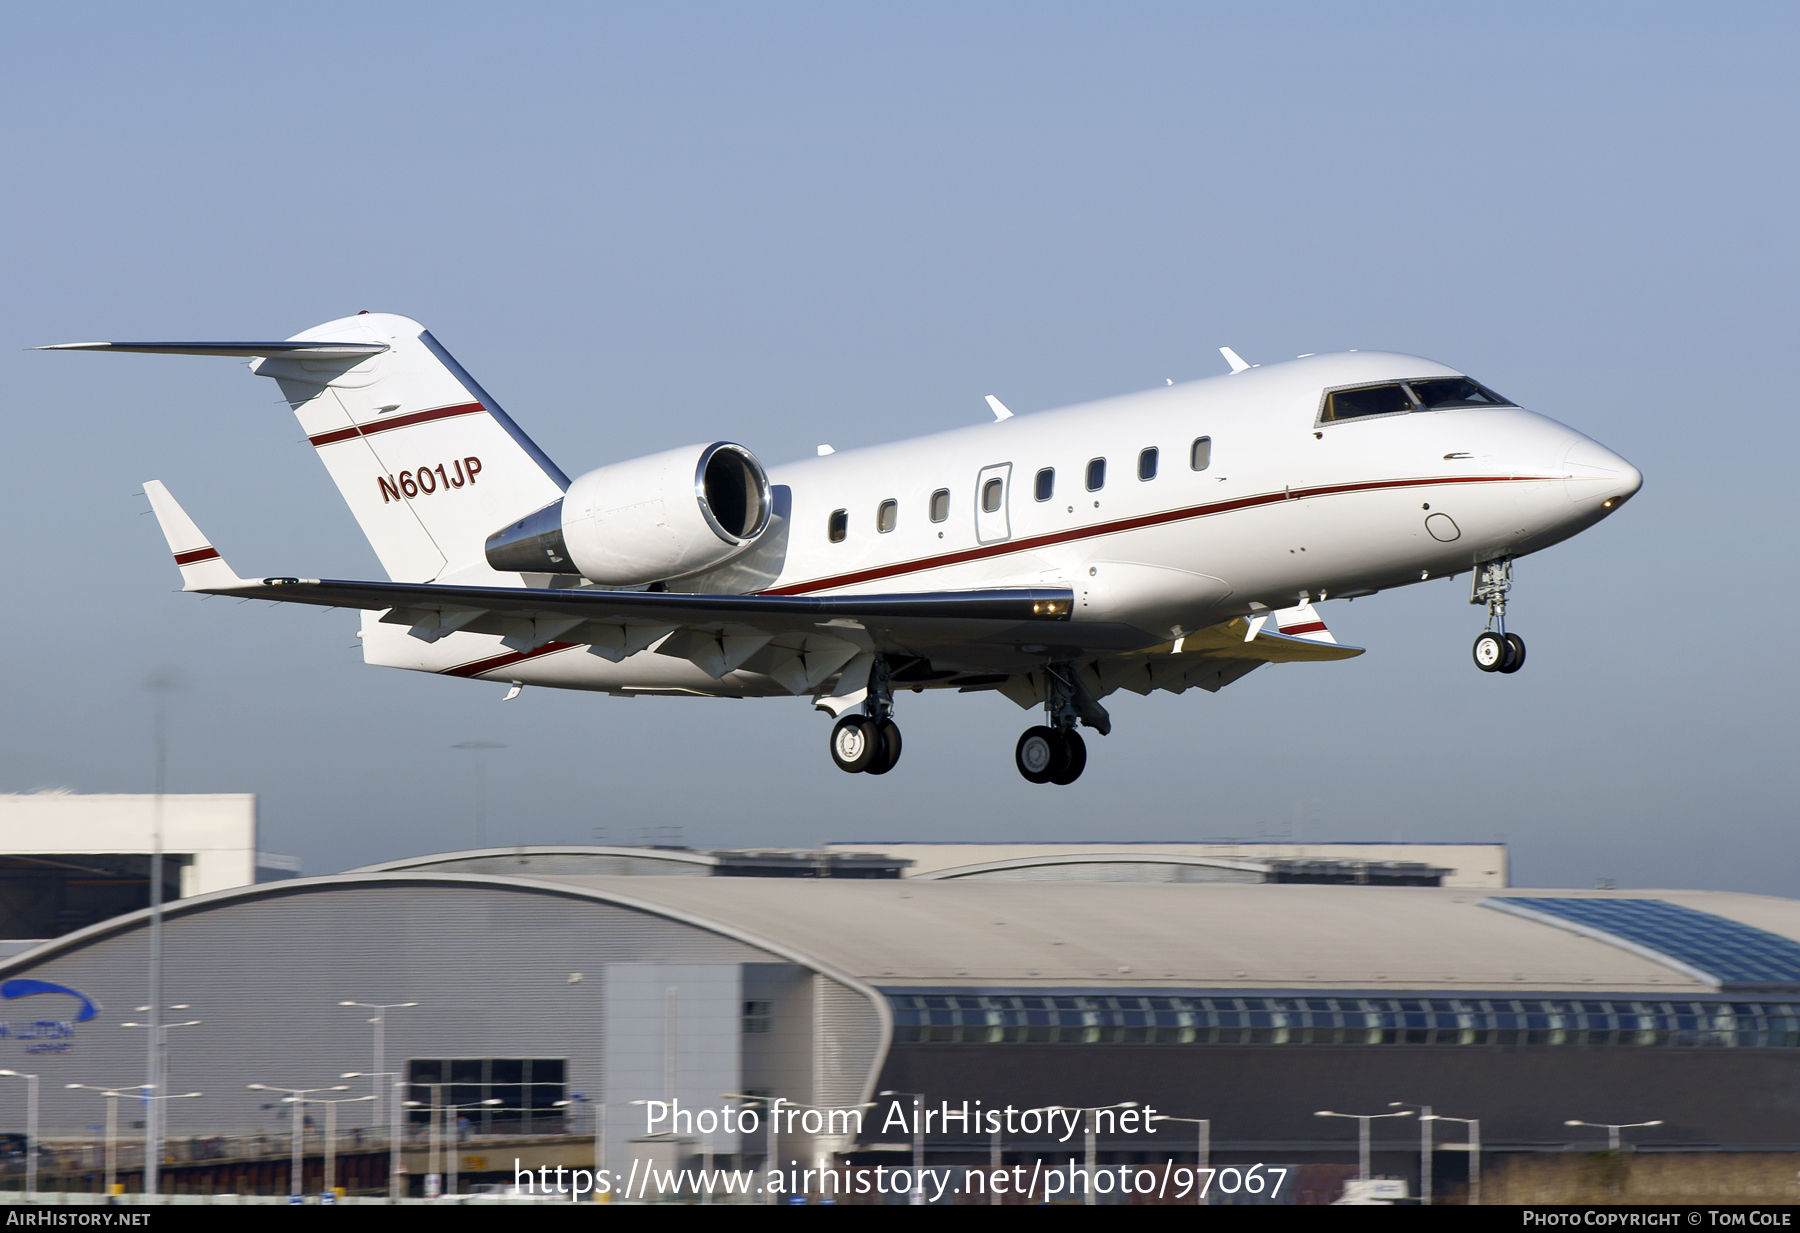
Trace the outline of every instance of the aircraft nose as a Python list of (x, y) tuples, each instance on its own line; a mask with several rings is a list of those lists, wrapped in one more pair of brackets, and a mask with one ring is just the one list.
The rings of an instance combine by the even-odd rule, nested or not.
[(1599, 443), (1585, 437), (1578, 437), (1565, 454), (1562, 467), (1565, 478), (1565, 491), (1570, 501), (1581, 506), (1596, 506), (1610, 512), (1639, 491), (1644, 480), (1641, 471), (1623, 458)]

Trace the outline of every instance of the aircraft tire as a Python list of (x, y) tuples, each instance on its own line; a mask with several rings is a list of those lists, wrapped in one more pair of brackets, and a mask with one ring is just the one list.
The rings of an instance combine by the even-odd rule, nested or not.
[(885, 774), (898, 763), (902, 750), (902, 738), (897, 724), (889, 717), (873, 723), (877, 733), (876, 751), (865, 769), (865, 773), (876, 775)]
[(1059, 773), (1051, 777), (1050, 782), (1062, 786), (1070, 785), (1079, 778), (1085, 768), (1087, 753), (1085, 742), (1078, 732), (1072, 729), (1061, 735), (1068, 753), (1067, 763)]
[(1513, 649), (1507, 639), (1489, 630), (1475, 640), (1472, 653), (1476, 667), (1485, 672), (1501, 671), (1508, 659), (1512, 657)]
[(1519, 671), (1525, 663), (1526, 655), (1525, 643), (1518, 634), (1508, 633), (1506, 637), (1510, 651), (1507, 662), (1497, 670), (1503, 673), (1510, 674)]
[(875, 722), (862, 715), (850, 715), (839, 719), (831, 732), (830, 749), (832, 759), (841, 770), (850, 773), (858, 773), (867, 769), (881, 747)]
[(1021, 736), (1015, 750), (1015, 762), (1022, 776), (1029, 782), (1036, 784), (1047, 783), (1067, 765), (1069, 757), (1068, 745), (1056, 731), (1044, 726), (1037, 726), (1029, 729)]

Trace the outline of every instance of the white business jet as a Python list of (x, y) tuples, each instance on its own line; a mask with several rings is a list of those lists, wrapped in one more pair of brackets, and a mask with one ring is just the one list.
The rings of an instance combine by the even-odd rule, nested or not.
[(364, 610), (361, 640), (367, 663), (502, 682), (614, 693), (725, 697), (804, 696), (835, 718), (830, 753), (843, 771), (886, 774), (901, 756), (894, 697), (907, 689), (993, 690), (1045, 717), (1018, 740), (1015, 763), (1031, 783), (1073, 783), (1087, 762), (1081, 727), (1110, 732), (1104, 697), (1118, 690), (1218, 690), (1264, 664), (1343, 659), (1363, 652), (1334, 640), (1314, 604), (1468, 572), (1489, 619), (1472, 652), (1480, 670), (1508, 674), (1523, 666), (1526, 645), (1504, 622), (1514, 560), (1586, 530), (1640, 489), (1640, 471), (1593, 440), (1510, 401), (1450, 367), (1409, 355), (1363, 351), (1251, 366), (1223, 347), (1230, 374), (1017, 418), (991, 396), (992, 422), (884, 446), (834, 452), (769, 470), (738, 443), (698, 444), (598, 468), (570, 481), (417, 321), (364, 312), (276, 342), (64, 344), (60, 349), (236, 356), (278, 384), (386, 569), (388, 582), (237, 576), (159, 481), (145, 486), (188, 591)]

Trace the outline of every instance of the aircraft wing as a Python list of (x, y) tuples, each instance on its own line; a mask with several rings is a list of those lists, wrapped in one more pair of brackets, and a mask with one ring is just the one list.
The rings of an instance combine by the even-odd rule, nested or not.
[[(578, 586), (542, 588), (237, 576), (159, 481), (145, 487), (189, 592), (383, 612), (382, 622), (408, 626), (411, 634), (429, 643), (457, 630), (498, 635), (517, 650), (557, 643), (589, 646), (604, 657), (617, 660), (672, 634), (661, 653), (696, 658), (718, 677), (772, 642), (792, 646), (796, 639), (828, 639), (847, 650), (895, 652), (933, 659), (961, 647), (964, 669), (1021, 671), (1042, 659), (1042, 646), (1094, 651), (1145, 645), (1146, 636), (1128, 627), (1072, 623), (1073, 596), (1069, 588), (1004, 588), (916, 593), (804, 596), (662, 592)], [(1039, 648), (1025, 655), (1020, 644)]]

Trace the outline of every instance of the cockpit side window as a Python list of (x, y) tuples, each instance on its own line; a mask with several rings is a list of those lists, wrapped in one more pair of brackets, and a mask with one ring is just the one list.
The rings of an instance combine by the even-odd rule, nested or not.
[(1425, 411), (1473, 407), (1514, 406), (1511, 402), (1476, 382), (1465, 377), (1409, 381), (1405, 383)]
[(1416, 407), (1402, 382), (1393, 382), (1388, 384), (1333, 391), (1327, 394), (1320, 422), (1332, 422), (1358, 418), (1412, 412)]

